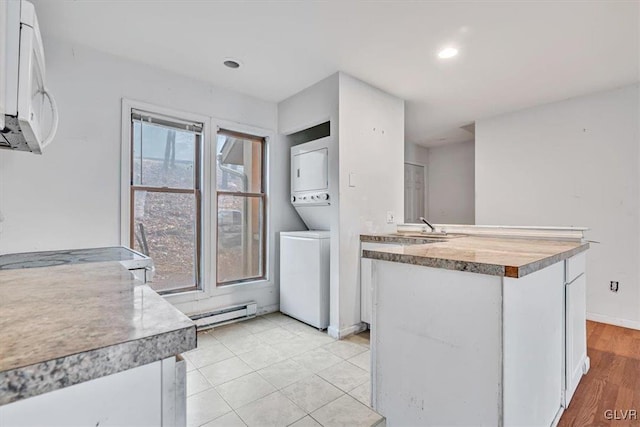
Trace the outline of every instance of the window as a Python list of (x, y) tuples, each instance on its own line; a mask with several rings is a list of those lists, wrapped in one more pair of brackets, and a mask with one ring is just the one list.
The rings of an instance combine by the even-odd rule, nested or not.
[[(195, 114), (183, 113), (132, 101), (123, 100), (123, 130), (122, 211), (122, 242), (152, 258), (155, 265), (155, 273), (149, 285), (160, 294), (176, 294), (187, 291), (202, 290), (215, 295), (217, 286), (264, 281), (268, 277), (266, 202), (266, 131), (259, 130), (241, 134), (233, 123), (221, 130), (210, 118)], [(208, 134), (209, 127), (219, 130)], [(219, 293), (229, 292), (220, 288)], [(181, 302), (183, 297), (176, 295)]]
[(265, 278), (265, 222), (264, 161), (265, 139), (258, 137), (220, 129), (217, 136), (216, 153), (217, 213), (217, 285), (223, 285)]
[(202, 124), (190, 123), (132, 109), (131, 121), (130, 222), (130, 245), (135, 249), (152, 257), (156, 270), (151, 287), (161, 293), (200, 289), (201, 220), (201, 158)]

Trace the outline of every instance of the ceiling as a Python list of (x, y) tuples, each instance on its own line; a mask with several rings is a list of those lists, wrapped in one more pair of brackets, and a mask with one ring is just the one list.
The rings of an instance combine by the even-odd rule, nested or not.
[[(85, 45), (270, 101), (280, 101), (338, 70), (343, 71), (406, 100), (406, 139), (427, 146), (472, 139), (472, 134), (460, 128), (481, 118), (636, 82), (640, 77), (639, 1), (408, 1), (364, 2), (341, 0), (320, 2), (254, 1), (60, 1), (34, 0), (43, 34)], [(459, 56), (448, 60), (439, 59), (436, 52), (451, 44), (459, 49)], [(240, 58), (243, 67), (234, 71), (221, 65), (225, 57)]]

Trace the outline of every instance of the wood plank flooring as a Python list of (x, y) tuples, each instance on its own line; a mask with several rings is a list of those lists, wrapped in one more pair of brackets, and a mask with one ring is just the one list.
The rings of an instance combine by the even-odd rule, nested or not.
[[(626, 328), (588, 321), (587, 326), (587, 353), (591, 360), (591, 368), (587, 375), (583, 377), (568, 408), (564, 413), (559, 423), (559, 427), (584, 427), (591, 426), (640, 427), (640, 331)], [(619, 419), (629, 413), (622, 411), (635, 410), (637, 415), (635, 419)], [(618, 419), (606, 419), (615, 415)]]

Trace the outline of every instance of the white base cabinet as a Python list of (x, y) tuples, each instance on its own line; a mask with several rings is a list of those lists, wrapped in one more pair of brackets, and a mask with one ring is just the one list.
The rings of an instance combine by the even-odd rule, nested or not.
[(556, 426), (588, 364), (586, 342), (584, 253), (517, 279), (375, 260), (371, 260), (372, 300), (372, 401), (374, 409), (386, 417), (388, 426), (467, 426), (471, 425), (504, 426)]
[(560, 262), (518, 279), (510, 278), (503, 278), (503, 379), (504, 426), (551, 426), (562, 411), (563, 336), (564, 297), (564, 263)]
[(386, 418), (386, 425), (390, 427), (419, 426), (499, 426), (501, 418), (501, 340), (501, 281), (499, 277), (373, 260), (374, 295), (373, 320), (371, 327), (372, 365), (372, 392), (373, 408)]
[(102, 427), (131, 426), (177, 427), (186, 425), (186, 413), (185, 370), (184, 361), (172, 357), (128, 370), (14, 402), (0, 407), (0, 425), (13, 427), (30, 426), (58, 426), (62, 427), (81, 426), (98, 426)]
[(402, 243), (392, 242), (387, 243), (367, 242), (361, 242), (360, 273), (360, 302), (361, 322), (364, 322), (370, 325), (372, 320), (373, 291), (372, 286), (372, 278), (371, 274), (372, 270), (372, 260), (367, 258), (362, 258), (362, 251), (367, 250), (373, 250), (382, 249), (386, 247), (393, 246), (403, 245)]
[(566, 273), (565, 282), (565, 343), (564, 390), (563, 403), (565, 408), (568, 406), (582, 377), (589, 370), (589, 359), (587, 355), (586, 330), (586, 254), (582, 253), (565, 261), (565, 269)]

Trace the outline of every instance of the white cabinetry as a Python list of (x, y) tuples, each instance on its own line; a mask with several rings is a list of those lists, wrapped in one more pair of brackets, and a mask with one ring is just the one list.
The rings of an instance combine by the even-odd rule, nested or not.
[(387, 418), (386, 425), (390, 427), (421, 426), (497, 426), (501, 424), (502, 329), (501, 298), (502, 281), (500, 277), (390, 262), (373, 260), (374, 295), (373, 320), (371, 327), (372, 367), (372, 403), (375, 410)]
[(586, 252), (565, 260), (565, 364), (564, 368), (565, 378), (564, 406), (568, 407), (583, 374), (587, 373), (589, 366), (589, 360), (587, 356), (586, 333)]
[[(386, 417), (388, 426), (423, 425), (460, 425), (555, 426), (587, 368), (585, 304), (585, 253), (518, 278), (502, 277), (376, 260), (362, 259), (363, 322), (367, 314), (366, 307), (372, 300), (372, 401), (374, 409)], [(363, 297), (372, 289), (372, 297)]]
[(564, 262), (560, 262), (521, 278), (503, 278), (503, 376), (504, 426), (551, 426), (561, 412), (562, 403), (563, 325), (564, 308), (563, 304), (564, 272)]
[[(360, 260), (360, 294), (361, 298), (360, 305), (361, 321), (371, 325), (372, 313), (372, 306), (373, 302), (372, 297), (372, 275), (371, 277), (372, 260), (361, 256)], [(374, 250), (379, 249), (393, 245), (398, 245), (398, 243), (385, 243), (361, 242), (361, 255), (363, 250)]]
[(114, 426), (148, 426), (177, 427), (186, 425), (185, 408), (185, 369), (184, 362), (172, 357), (166, 359), (29, 398), (23, 399), (0, 407), (0, 425), (16, 427), (23, 426)]

